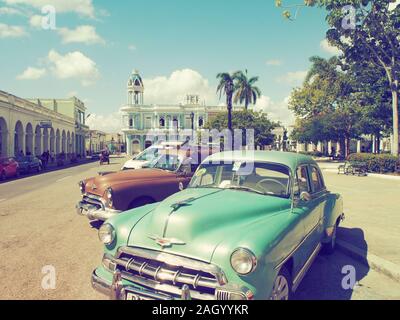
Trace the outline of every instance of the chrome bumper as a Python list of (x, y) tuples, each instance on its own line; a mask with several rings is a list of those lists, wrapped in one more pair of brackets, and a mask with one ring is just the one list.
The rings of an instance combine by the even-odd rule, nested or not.
[[(129, 286), (122, 286), (122, 278), (120, 273), (116, 272), (113, 277), (113, 283), (109, 283), (96, 275), (95, 270), (92, 274), (91, 284), (92, 282), (92, 288), (101, 293), (107, 296), (112, 300), (126, 300), (128, 292), (137, 298), (134, 300), (174, 300), (174, 298), (165, 294), (161, 294), (154, 292)], [(182, 291), (182, 298), (188, 301), (191, 297), (187, 295), (188, 288), (184, 288)]]
[(88, 219), (93, 220), (98, 220), (105, 221), (114, 216), (122, 212), (122, 211), (105, 208), (106, 209), (100, 208), (100, 210), (97, 206), (84, 202), (85, 201), (80, 201), (76, 206), (76, 210), (78, 215), (82, 215), (88, 217)]
[[(241, 291), (234, 290), (233, 292), (229, 285), (220, 288), (219, 294), (212, 295), (210, 294), (204, 294), (201, 298), (193, 292), (188, 285), (184, 285), (180, 288), (175, 287), (171, 292), (161, 292), (157, 290), (151, 282), (144, 279), (140, 280), (138, 284), (133, 280), (138, 280), (138, 277), (133, 277), (131, 278), (121, 271), (114, 271), (112, 283), (108, 282), (97, 275), (96, 270), (93, 271), (91, 280), (92, 288), (101, 293), (107, 296), (112, 300), (128, 300), (128, 295), (135, 297), (134, 299), (130, 298), (129, 300), (201, 300), (253, 300), (253, 294), (247, 288), (243, 287)], [(235, 299), (230, 298), (232, 292), (240, 293), (241, 297), (239, 299), (237, 294)], [(122, 280), (124, 279), (129, 281), (133, 285), (123, 285)], [(162, 287), (163, 285), (159, 283), (158, 287)]]

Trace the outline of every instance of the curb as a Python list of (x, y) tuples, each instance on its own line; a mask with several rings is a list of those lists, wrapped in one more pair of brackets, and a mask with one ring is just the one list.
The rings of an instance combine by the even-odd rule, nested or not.
[(342, 252), (369, 267), (387, 276), (396, 281), (400, 282), (400, 266), (377, 256), (359, 248), (345, 241), (337, 239), (337, 246)]

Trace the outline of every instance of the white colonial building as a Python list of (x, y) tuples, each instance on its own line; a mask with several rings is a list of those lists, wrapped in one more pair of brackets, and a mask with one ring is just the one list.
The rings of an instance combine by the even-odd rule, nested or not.
[[(121, 108), (123, 115), (123, 130), (127, 146), (127, 152), (129, 155), (137, 153), (143, 150), (158, 141), (160, 137), (182, 136), (187, 132), (189, 136), (193, 130), (196, 131), (201, 130), (210, 118), (221, 112), (226, 112), (226, 106), (207, 106), (201, 103), (199, 95), (193, 94), (188, 94), (184, 103), (173, 105), (154, 104), (148, 105), (144, 104), (145, 87), (141, 77), (137, 71), (133, 71), (128, 80), (127, 87), (127, 104)], [(243, 107), (234, 107), (234, 110), (239, 110)]]

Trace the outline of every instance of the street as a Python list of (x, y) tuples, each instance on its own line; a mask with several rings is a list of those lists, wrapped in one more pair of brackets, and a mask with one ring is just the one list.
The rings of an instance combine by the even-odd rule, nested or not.
[[(97, 162), (4, 183), (0, 185), (0, 230), (1, 234), (0, 251), (0, 299), (106, 299), (91, 288), (90, 281), (91, 272), (100, 263), (102, 255), (102, 246), (97, 237), (97, 230), (91, 227), (87, 219), (76, 214), (74, 205), (81, 197), (77, 183), (84, 178), (96, 175), (100, 171), (111, 171), (118, 170), (126, 159), (122, 158), (112, 158), (110, 166), (99, 167)], [(299, 287), (294, 299), (400, 299), (400, 284), (339, 252), (331, 256), (319, 256)], [(362, 220), (361, 214), (375, 210), (370, 201), (383, 202), (378, 200), (378, 189), (371, 197), (371, 188), (378, 188), (382, 194), (386, 192), (374, 179), (339, 176), (330, 172), (323, 172), (330, 190), (341, 192), (344, 196), (347, 219), (341, 232), (345, 233), (347, 229), (356, 228), (357, 222)], [(342, 268), (349, 265), (355, 267), (357, 282), (353, 289), (343, 290), (342, 285)], [(42, 271), (44, 266), (54, 266), (56, 273), (56, 289), (44, 290), (41, 285), (44, 275)], [(391, 247), (386, 248), (388, 258), (396, 263), (396, 259), (390, 248), (397, 249), (393, 242)], [(365, 238), (373, 250), (379, 251), (367, 232)], [(356, 190), (349, 186), (349, 182), (363, 186)], [(388, 234), (380, 236), (390, 238), (392, 229), (388, 225)], [(390, 202), (385, 210), (393, 208), (394, 203)], [(363, 202), (359, 199), (372, 200)]]

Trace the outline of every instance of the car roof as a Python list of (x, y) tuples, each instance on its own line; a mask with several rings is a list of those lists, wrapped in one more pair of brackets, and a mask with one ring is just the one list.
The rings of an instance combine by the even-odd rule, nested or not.
[(301, 154), (289, 152), (269, 151), (258, 151), (240, 150), (238, 151), (227, 151), (213, 154), (206, 158), (205, 162), (232, 161), (245, 161), (264, 162), (268, 162), (282, 164), (288, 167), (294, 171), (299, 165), (308, 164), (316, 164), (316, 162), (309, 156)]

